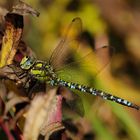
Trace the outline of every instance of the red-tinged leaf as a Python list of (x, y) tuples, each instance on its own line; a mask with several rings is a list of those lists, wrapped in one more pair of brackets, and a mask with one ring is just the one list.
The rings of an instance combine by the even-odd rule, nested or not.
[[(53, 132), (55, 131), (55, 129), (59, 129), (60, 124), (60, 123), (62, 120), (62, 96), (58, 95), (60, 96), (56, 96), (56, 103), (53, 110), (53, 108), (52, 108), (49, 113), (49, 117), (47, 118), (46, 119), (43, 124), (41, 128), (41, 132), (39, 132), (43, 135), (49, 134), (47, 133), (49, 132), (50, 134), (50, 131)], [(58, 124), (55, 125), (55, 123), (59, 123)], [(62, 124), (61, 126), (60, 128), (62, 128)], [(59, 127), (58, 125), (59, 124)], [(53, 129), (54, 128), (54, 131)]]
[(14, 138), (11, 133), (7, 122), (4, 122), (2, 118), (0, 118), (0, 127), (5, 133), (8, 139), (9, 140), (14, 140)]
[(11, 64), (13, 60), (16, 53), (19, 42), (20, 41), (23, 29), (23, 16), (21, 16), (17, 14), (8, 13), (5, 17), (5, 25), (6, 27), (2, 42), (2, 48), (0, 58), (0, 67), (2, 67), (6, 65)]
[(3, 115), (3, 113), (4, 115), (5, 105), (1, 97), (0, 98), (0, 115)]
[(25, 140), (23, 136), (23, 134), (17, 125), (14, 129), (14, 132), (15, 140)]
[[(17, 126), (13, 126), (15, 127), (12, 129), (11, 128), (11, 122), (12, 118), (10, 117), (5, 120), (4, 119), (0, 117), (0, 134), (1, 132), (1, 131), (5, 133), (5, 140), (7, 136), (7, 140), (24, 140), (22, 134), (20, 130)], [(0, 135), (1, 136), (1, 133)], [(1, 137), (0, 138), (1, 140)]]
[(62, 117), (61, 107), (62, 103), (61, 104), (62, 98), (62, 97), (56, 95), (56, 90), (50, 90), (48, 93), (42, 96), (36, 96), (33, 100), (30, 107), (29, 111), (27, 112), (26, 121), (24, 129), (24, 138), (27, 140), (36, 140), (38, 137), (40, 133), (42, 133), (46, 135), (47, 132), (46, 131), (49, 126), (54, 123), (59, 122), (61, 123)]

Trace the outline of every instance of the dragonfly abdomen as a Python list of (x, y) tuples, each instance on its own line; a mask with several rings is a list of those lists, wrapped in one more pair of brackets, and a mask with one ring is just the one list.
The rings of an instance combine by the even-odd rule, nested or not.
[(98, 96), (106, 100), (110, 100), (115, 102), (129, 107), (134, 108), (138, 110), (140, 109), (140, 107), (135, 104), (133, 104), (133, 103), (126, 100), (110, 94), (102, 91), (103, 90), (98, 90), (94, 88), (89, 87), (82, 85), (70, 82), (68, 82), (58, 78), (56, 81), (57, 85), (59, 85), (67, 87), (71, 89), (75, 89), (85, 93), (88, 93), (93, 95)]

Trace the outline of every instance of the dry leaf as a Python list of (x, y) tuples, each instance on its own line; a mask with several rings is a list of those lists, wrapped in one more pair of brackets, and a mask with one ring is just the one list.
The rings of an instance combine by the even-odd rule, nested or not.
[(11, 99), (6, 103), (5, 113), (6, 115), (8, 111), (17, 104), (20, 103), (25, 102), (29, 102), (29, 99), (26, 97), (16, 96)]
[(24, 16), (25, 15), (29, 15), (30, 14), (34, 16), (38, 16), (37, 17), (41, 14), (40, 13), (31, 7), (31, 6), (24, 2), (20, 0), (19, 0), (18, 4), (12, 7), (12, 13), (14, 13), (19, 14)]
[(50, 135), (55, 132), (61, 130), (65, 128), (60, 122), (56, 122), (58, 123), (54, 123), (50, 125), (46, 128), (45, 136), (45, 140), (49, 140)]
[(19, 75), (23, 73), (22, 69), (19, 67), (17, 67), (13, 65), (8, 65), (6, 66), (5, 66), (1, 68), (0, 69), (0, 78), (3, 79), (8, 79), (14, 81), (18, 86), (18, 84), (22, 84), (25, 83), (26, 79), (26, 77), (25, 77), (21, 79), (19, 78), (18, 73)]
[(0, 58), (0, 67), (2, 67), (6, 65), (11, 64), (13, 60), (17, 50), (18, 45), (22, 35), (23, 27), (23, 16), (22, 16), (15, 14), (8, 13), (5, 17), (5, 25), (6, 27), (4, 35), (2, 41), (2, 48)]
[(48, 94), (46, 94), (43, 96), (36, 96), (33, 100), (30, 107), (29, 111), (27, 112), (26, 121), (24, 129), (24, 138), (27, 140), (36, 140), (41, 132), (44, 133), (42, 132), (48, 133), (44, 130), (47, 130), (47, 127), (49, 127), (49, 125), (54, 123), (57, 122), (61, 122), (62, 118), (61, 108), (61, 104), (59, 103), (58, 102), (58, 98), (55, 93), (56, 93), (56, 90), (53, 89), (48, 92)]

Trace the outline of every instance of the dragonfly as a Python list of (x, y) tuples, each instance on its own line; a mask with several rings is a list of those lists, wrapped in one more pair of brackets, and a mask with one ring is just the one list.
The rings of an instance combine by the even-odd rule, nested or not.
[[(42, 61), (30, 56), (24, 56), (21, 61), (20, 63), (20, 67), (24, 72), (24, 74), (20, 77), (25, 76), (29, 78), (27, 79), (35, 79), (35, 80), (40, 82), (44, 82), (48, 85), (53, 87), (58, 86), (66, 87), (66, 88), (79, 91), (83, 93), (98, 96), (105, 100), (109, 100), (125, 106), (139, 110), (140, 108), (139, 106), (131, 102), (119, 97), (115, 96), (111, 94), (95, 88), (93, 87), (88, 86), (73, 82), (64, 80), (58, 76), (60, 75), (56, 73), (58, 72), (57, 71), (58, 65), (63, 62), (61, 62), (64, 57), (63, 54), (69, 49), (70, 49), (68, 44), (72, 42), (75, 42), (77, 45), (74, 46), (78, 46), (79, 38), (79, 32), (81, 32), (82, 24), (81, 18), (77, 17), (75, 18), (74, 18), (68, 27), (64, 35), (64, 36), (60, 42), (54, 50), (51, 55), (48, 61)], [(73, 39), (69, 39), (69, 36), (71, 36), (71, 34)], [(75, 30), (77, 31), (73, 31), (73, 29)]]

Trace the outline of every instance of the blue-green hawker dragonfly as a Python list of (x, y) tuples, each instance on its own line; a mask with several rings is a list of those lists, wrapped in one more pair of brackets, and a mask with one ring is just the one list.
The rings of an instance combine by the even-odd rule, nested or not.
[[(69, 82), (64, 80), (58, 76), (57, 71), (57, 67), (63, 57), (63, 52), (64, 52), (68, 49), (69, 49), (67, 44), (76, 40), (78, 41), (78, 35), (81, 29), (81, 19), (79, 18), (74, 18), (66, 31), (66, 33), (58, 45), (53, 52), (49, 60), (50, 61), (43, 61), (35, 59), (36, 58), (26, 56), (21, 60), (20, 65), (21, 69), (25, 72), (24, 75), (25, 76), (36, 79), (37, 81), (44, 82), (49, 85), (52, 86), (61, 86), (66, 87), (70, 89), (77, 90), (84, 93), (88, 93), (93, 95), (98, 96), (106, 100), (110, 100), (119, 104), (139, 110), (139, 106), (131, 102), (121, 98), (105, 92), (101, 90), (98, 90), (92, 87), (87, 86), (72, 82)], [(73, 35), (75, 39), (70, 40), (69, 37), (69, 36)], [(77, 28), (75, 32), (72, 30), (75, 28)]]

